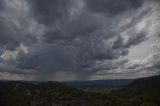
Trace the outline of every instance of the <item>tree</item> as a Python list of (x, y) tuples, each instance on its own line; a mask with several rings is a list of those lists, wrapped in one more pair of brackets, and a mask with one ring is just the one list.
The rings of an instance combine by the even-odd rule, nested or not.
[(139, 106), (159, 106), (157, 104), (151, 103), (143, 103)]

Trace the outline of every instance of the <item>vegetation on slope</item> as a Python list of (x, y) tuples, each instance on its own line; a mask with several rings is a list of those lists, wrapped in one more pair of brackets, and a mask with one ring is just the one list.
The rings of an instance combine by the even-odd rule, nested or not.
[(154, 76), (156, 77), (144, 78), (135, 80), (134, 82), (123, 89), (115, 91), (113, 91), (109, 94), (101, 93), (86, 92), (74, 88), (68, 87), (60, 83), (54, 82), (46, 82), (42, 83), (34, 84), (23, 82), (0, 82), (0, 106), (160, 106), (160, 86), (159, 82), (160, 80), (160, 76)]

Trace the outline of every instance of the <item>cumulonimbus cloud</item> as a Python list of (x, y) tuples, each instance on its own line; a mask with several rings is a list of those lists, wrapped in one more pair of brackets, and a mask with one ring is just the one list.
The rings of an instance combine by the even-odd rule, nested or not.
[[(129, 57), (131, 49), (138, 46), (144, 42), (153, 38), (158, 31), (156, 29), (151, 29), (147, 23), (159, 20), (155, 18), (144, 23), (143, 21), (148, 17), (159, 17), (159, 14), (151, 14), (151, 12), (159, 12), (158, 7), (159, 3), (158, 1), (138, 0), (103, 0), (99, 1), (95, 0), (47, 0), (44, 1), (40, 0), (28, 1), (30, 0), (17, 0), (13, 1), (9, 0), (2, 0), (0, 4), (0, 46), (3, 50), (1, 57), (3, 60), (3, 64), (13, 65), (12, 70), (7, 68), (6, 72), (20, 75), (24, 72), (24, 77), (27, 70), (28, 70), (27, 77), (29, 72), (33, 79), (48, 80), (56, 80), (57, 76), (60, 77), (60, 75), (65, 76), (64, 81), (71, 77), (74, 79), (91, 79), (89, 78), (98, 74), (96, 73), (104, 72), (110, 75), (116, 73), (121, 73), (122, 77), (124, 72), (126, 78), (127, 71), (122, 71), (131, 60)], [(135, 65), (131, 68), (138, 67), (140, 65)], [(152, 28), (156, 28), (158, 26), (152, 25)], [(4, 75), (4, 71), (0, 73)], [(20, 74), (19, 70), (22, 70)]]

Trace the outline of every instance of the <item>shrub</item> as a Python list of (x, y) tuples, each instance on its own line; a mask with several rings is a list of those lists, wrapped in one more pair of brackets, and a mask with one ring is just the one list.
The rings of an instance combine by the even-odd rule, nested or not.
[(143, 103), (139, 106), (159, 106), (157, 104), (151, 103)]

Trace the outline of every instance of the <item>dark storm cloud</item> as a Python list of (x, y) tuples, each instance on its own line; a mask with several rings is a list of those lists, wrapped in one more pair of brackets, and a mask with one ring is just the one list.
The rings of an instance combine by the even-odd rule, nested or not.
[(39, 79), (45, 80), (52, 79), (53, 76), (58, 72), (64, 71), (68, 72), (77, 73), (80, 71), (80, 67), (82, 67), (76, 62), (80, 62), (75, 60), (77, 60), (77, 57), (75, 57), (76, 53), (76, 51), (73, 51), (72, 48), (68, 47), (64, 47), (57, 45), (45, 45), (42, 47), (38, 47), (32, 51), (28, 54), (27, 55), (22, 53), (17, 59), (18, 62), (17, 67), (21, 68), (22, 69), (36, 69), (37, 71), (37, 73), (35, 77)]
[(16, 29), (12, 29), (9, 27), (11, 27), (9, 23), (7, 26), (3, 19), (1, 20), (0, 21), (0, 45), (4, 48), (8, 50), (16, 50), (14, 49), (20, 45), (20, 43), (27, 43), (25, 44), (29, 43), (33, 43), (36, 42), (36, 38), (34, 36), (28, 35), (24, 35), (26, 34), (22, 32), (21, 34), (20, 30), (15, 28)]
[(110, 71), (108, 70), (113, 70), (118, 68), (122, 66), (128, 62), (128, 61), (126, 58), (125, 60), (117, 61), (112, 60), (106, 61), (105, 60), (105, 64), (101, 65), (96, 65), (89, 70), (93, 71), (94, 70), (96, 72), (106, 70)]
[(39, 22), (44, 24), (47, 25), (51, 25), (57, 20), (61, 19), (64, 20), (62, 19), (68, 16), (66, 16), (67, 14), (67, 8), (68, 8), (70, 3), (72, 0), (47, 0), (44, 1), (40, 0), (36, 0), (32, 1), (29, 1), (32, 6), (33, 10), (33, 13), (35, 17)]
[(3, 61), (0, 57), (0, 63), (3, 63)]
[(2, 10), (4, 6), (4, 1), (2, 0), (0, 4), (0, 10)]
[(5, 45), (8, 49), (12, 50), (17, 46), (19, 41), (17, 41), (19, 40), (15, 38), (15, 32), (8, 30), (10, 29), (6, 26), (8, 25), (5, 25), (4, 20), (3, 21), (0, 17), (1, 22), (0, 20), (0, 43), (1, 45)]
[(74, 52), (70, 51), (70, 48), (67, 48), (56, 45), (47, 45), (44, 47), (45, 46), (41, 47), (40, 47), (32, 51), (27, 55), (23, 54), (20, 55), (18, 59), (19, 63), (19, 66), (23, 69), (29, 69), (40, 68), (38, 67), (43, 68), (42, 66), (48, 67), (49, 69), (49, 66), (52, 70), (53, 71), (64, 70), (68, 70), (72, 71), (74, 69), (70, 69), (74, 67), (76, 63), (74, 61), (74, 54), (69, 54)]
[(130, 37), (125, 45), (125, 47), (130, 48), (128, 47), (136, 45), (142, 42), (147, 39), (146, 34), (146, 32), (140, 32), (142, 33), (138, 33), (136, 36), (132, 36)]
[(135, 69), (141, 66), (140, 64), (134, 64), (131, 66), (127, 67), (127, 69)]
[(34, 74), (34, 71), (32, 70), (23, 70), (16, 68), (12, 66), (0, 64), (0, 73), (7, 73), (11, 74), (15, 75), (13, 74), (17, 75), (21, 75)]
[(160, 61), (159, 61), (155, 63), (154, 62), (154, 67), (160, 69)]
[[(28, 22), (30, 19), (30, 17), (27, 10), (25, 6), (25, 2), (24, 1), (17, 3), (17, 1), (13, 1), (11, 2), (13, 3), (9, 4), (11, 1), (6, 0), (1, 0), (0, 3), (0, 45), (4, 48), (8, 50), (12, 50), (12, 51), (22, 43), (28, 44), (31, 43), (36, 42), (36, 39), (29, 31), (31, 28), (33, 26), (28, 26), (29, 23)], [(15, 6), (17, 5), (21, 5), (19, 7)], [(30, 29), (28, 28), (30, 27)], [(22, 12), (24, 13), (21, 13)]]
[[(21, 75), (20, 69), (21, 70), (35, 70), (34, 74), (37, 79), (44, 80), (51, 80), (60, 72), (64, 72), (73, 73), (77, 79), (86, 79), (97, 72), (103, 70), (112, 70), (119, 68), (128, 62), (128, 60), (122, 61), (119, 62), (119, 59), (124, 57), (129, 54), (129, 50), (131, 46), (135, 46), (143, 42), (147, 39), (147, 32), (143, 31), (139, 32), (133, 28), (143, 18), (149, 13), (150, 9), (146, 9), (140, 12), (138, 10), (144, 4), (143, 0), (76, 0), (15, 0), (16, 3), (12, 3), (15, 10), (15, 13), (7, 7), (8, 5), (4, 5), (6, 7), (0, 11), (0, 43), (3, 48), (14, 51), (13, 55), (17, 58), (12, 59), (10, 63), (20, 70), (17, 71), (10, 71)], [(133, 11), (133, 15), (137, 12), (140, 14), (132, 17), (131, 17), (131, 21), (121, 26), (119, 25), (120, 21), (127, 18), (131, 16)], [(122, 33), (122, 32), (132, 29), (131, 30), (127, 40)], [(127, 11), (132, 13), (126, 16), (121, 15)], [(5, 14), (9, 15), (9, 18), (1, 17)], [(19, 5), (24, 8), (19, 8), (16, 4), (21, 3)], [(10, 55), (6, 53), (6, 58), (8, 59)], [(11, 3), (8, 0), (7, 3)], [(2, 7), (0, 3), (0, 9)], [(26, 14), (20, 15), (22, 13)], [(23, 45), (22, 47), (19, 45)], [(20, 10), (25, 9), (22, 11)]]
[(103, 0), (99, 1), (95, 0), (88, 0), (88, 6), (89, 10), (100, 13), (103, 13), (107, 15), (111, 15), (112, 16), (117, 15), (124, 12), (128, 10), (128, 9), (135, 8), (135, 9), (141, 6), (143, 2), (143, 0), (120, 0), (122, 1), (118, 0)]
[(62, 41), (60, 40), (65, 41), (73, 41), (74, 39), (74, 37), (72, 36), (68, 36), (62, 32), (58, 30), (54, 31), (51, 31), (46, 33), (43, 37), (44, 37), (44, 41), (47, 43), (55, 43), (57, 41)]
[[(55, 30), (52, 30), (45, 33), (43, 37), (44, 37), (44, 41), (48, 43), (52, 43), (51, 42), (55, 43), (55, 41), (60, 40), (61, 40), (67, 43), (79, 39), (84, 40), (86, 37), (86, 39), (90, 36), (95, 36), (95, 34), (101, 32), (101, 30), (104, 26), (105, 22), (104, 24), (105, 18), (103, 16), (88, 12), (84, 11), (84, 12), (78, 15), (78, 18), (77, 16), (68, 18), (66, 18), (66, 20), (61, 22), (61, 20), (58, 21), (58, 27), (56, 26)], [(99, 36), (101, 36), (100, 33)], [(74, 19), (69, 19), (72, 18)], [(108, 24), (111, 22), (107, 23)], [(97, 34), (96, 36), (98, 36)], [(110, 36), (109, 34), (108, 36)]]
[(121, 28), (122, 32), (124, 30), (125, 31), (127, 29), (131, 28), (139, 23), (145, 16), (149, 16), (151, 13), (151, 8), (149, 7), (150, 8), (146, 8), (139, 13), (139, 15), (135, 16), (133, 16), (132, 20), (126, 25), (122, 27)]
[(153, 63), (152, 64), (152, 68), (160, 69), (160, 54), (154, 54), (153, 56), (152, 54), (152, 59)]
[(3, 51), (0, 47), (0, 63), (3, 63), (3, 59), (1, 57), (2, 53), (3, 55)]
[(4, 49), (0, 48), (0, 57), (3, 53), (3, 50)]
[(112, 49), (117, 49), (122, 48), (124, 44), (123, 39), (121, 36), (118, 36), (114, 43), (112, 47)]

